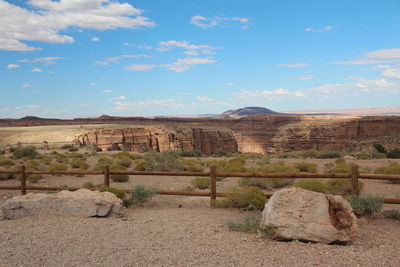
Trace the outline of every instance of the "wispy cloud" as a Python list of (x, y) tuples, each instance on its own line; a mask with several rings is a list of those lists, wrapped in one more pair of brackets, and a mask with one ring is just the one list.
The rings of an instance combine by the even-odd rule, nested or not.
[(207, 45), (194, 45), (187, 41), (182, 41), (170, 40), (168, 41), (163, 41), (159, 42), (159, 45), (162, 47), (178, 47), (187, 49), (191, 50), (202, 49), (215, 49), (217, 48)]
[(31, 70), (29, 71), (31, 72), (43, 72), (43, 70), (39, 68), (35, 68)]
[(301, 75), (303, 76), (299, 76), (298, 79), (299, 80), (308, 80), (316, 78), (312, 75)]
[(126, 100), (128, 98), (124, 96), (121, 96), (117, 97), (111, 98), (112, 101)]
[(240, 24), (242, 29), (247, 29), (249, 25), (250, 20), (248, 18), (242, 17), (228, 17), (222, 16), (206, 17), (199, 15), (195, 16), (191, 16), (190, 23), (204, 29), (211, 28), (213, 28), (217, 26), (225, 26), (225, 27), (229, 26), (229, 23), (236, 22)]
[(153, 56), (145, 54), (134, 54), (136, 55), (129, 54), (126, 54), (118, 56), (110, 57), (109, 57), (102, 61), (96, 61), (95, 64), (98, 65), (107, 65), (110, 63), (118, 63), (123, 59), (132, 58), (136, 59), (141, 58), (149, 58), (153, 57)]
[(216, 61), (211, 59), (203, 58), (188, 57), (186, 58), (180, 59), (170, 64), (162, 65), (164, 67), (170, 70), (172, 70), (176, 72), (183, 72), (189, 69), (194, 65), (197, 65), (215, 63)]
[(21, 84), (22, 89), (23, 88), (27, 88), (32, 86), (32, 84), (28, 83), (25, 83)]
[(16, 64), (8, 64), (6, 68), (9, 69), (14, 69), (20, 67), (20, 65)]
[(213, 98), (203, 96), (199, 96), (198, 95), (197, 100), (204, 102), (211, 102), (216, 100)]
[(335, 27), (331, 25), (328, 25), (321, 28), (318, 28), (318, 29), (310, 27), (306, 28), (305, 27), (305, 31), (310, 32), (328, 32), (332, 31)]
[(392, 49), (386, 49), (378, 50), (367, 53), (363, 55), (357, 59), (354, 60), (344, 61), (331, 62), (330, 64), (351, 65), (359, 65), (380, 64), (387, 64), (400, 62), (400, 48), (396, 48)]
[(303, 68), (308, 66), (311, 64), (305, 63), (288, 63), (286, 64), (279, 64), (276, 66), (280, 67), (295, 68)]
[(2, 14), (0, 17), (0, 50), (29, 51), (40, 50), (41, 48), (28, 45), (21, 41), (37, 41), (51, 43), (70, 43), (74, 42), (74, 38), (67, 35), (60, 34), (60, 32), (70, 27), (74, 27), (97, 30), (109, 30), (117, 28), (131, 28), (131, 29), (155, 26), (155, 23), (142, 16), (143, 10), (137, 9), (128, 3), (120, 3), (113, 1), (94, 0), (76, 1), (62, 0), (58, 1), (38, 0), (31, 0), (26, 3), (35, 10), (27, 9), (4, 1), (0, 1), (0, 6), (2, 10)]
[(36, 63), (38, 62), (42, 63), (47, 66), (48, 65), (54, 64), (56, 60), (66, 59), (63, 57), (40, 57), (42, 58), (37, 58), (32, 60), (32, 62)]
[(98, 37), (93, 37), (92, 36), (91, 41), (96, 42), (100, 41), (100, 38)]
[(125, 70), (140, 71), (145, 71), (150, 70), (157, 67), (157, 65), (149, 64), (135, 64), (128, 66), (124, 67)]
[(176, 108), (182, 108), (183, 106), (182, 104), (176, 103), (176, 99), (159, 99), (157, 100), (140, 101), (130, 102), (114, 102), (115, 107), (114, 108), (114, 109), (119, 111), (126, 110), (135, 110), (152, 109), (156, 109), (161, 107)]
[(107, 89), (102, 90), (103, 93), (110, 93), (114, 91)]

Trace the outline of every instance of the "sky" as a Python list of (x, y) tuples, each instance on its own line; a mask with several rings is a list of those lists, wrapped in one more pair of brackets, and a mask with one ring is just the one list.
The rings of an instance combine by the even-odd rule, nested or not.
[(57, 118), (90, 117), (104, 114), (118, 116), (143, 116), (189, 114), (213, 114), (248, 106), (258, 106), (280, 111), (339, 109), (398, 106), (400, 102), (400, 0), (306, 0), (300, 1), (290, 0), (139, 0), (135, 1), (87, 0), (0, 0), (0, 118), (18, 118), (26, 116)]

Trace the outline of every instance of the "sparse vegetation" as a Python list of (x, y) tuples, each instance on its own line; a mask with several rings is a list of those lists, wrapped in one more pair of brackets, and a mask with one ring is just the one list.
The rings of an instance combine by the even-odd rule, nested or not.
[[(349, 179), (330, 179), (326, 182), (327, 184), (327, 192), (332, 194), (345, 195), (349, 195), (352, 193), (352, 189), (351, 180)], [(362, 181), (358, 181), (358, 187), (360, 193), (364, 187), (364, 183)]]
[(297, 182), (295, 186), (304, 189), (308, 190), (322, 193), (326, 193), (327, 191), (327, 184), (317, 179), (303, 179), (298, 182)]
[(50, 171), (66, 171), (68, 168), (66, 164), (60, 163), (57, 163), (50, 165), (49, 168)]
[(226, 197), (222, 199), (217, 199), (214, 204), (218, 207), (239, 208), (245, 210), (262, 210), (266, 204), (267, 200), (265, 193), (259, 188), (250, 186), (251, 187), (235, 188), (230, 188), (229, 193)]
[(261, 214), (258, 212), (254, 212), (238, 219), (231, 221), (227, 222), (227, 227), (228, 225), (229, 230), (233, 231), (251, 233), (257, 233), (260, 229)]
[(37, 152), (35, 147), (31, 146), (26, 146), (28, 147), (23, 147), (15, 150), (13, 153), (14, 158), (19, 159), (24, 158), (33, 159), (37, 156), (38, 152)]
[(151, 188), (146, 187), (142, 185), (135, 185), (132, 189), (131, 193), (130, 194), (130, 198), (129, 198), (132, 202), (134, 204), (138, 206), (143, 206), (143, 204), (147, 202), (156, 194), (156, 190)]
[(400, 149), (398, 148), (396, 148), (392, 150), (387, 153), (387, 157), (390, 158), (400, 158)]
[(315, 157), (321, 159), (326, 159), (337, 158), (341, 157), (341, 153), (340, 153), (336, 151), (330, 150), (326, 150), (328, 151), (322, 151)]
[(73, 146), (70, 144), (65, 144), (63, 145), (59, 148), (67, 150), (71, 148)]
[[(182, 159), (177, 152), (173, 151), (165, 151), (160, 153), (154, 152), (149, 152), (144, 156), (142, 166), (141, 166), (144, 170), (149, 171), (180, 171), (184, 169), (184, 165)], [(135, 166), (135, 170), (136, 168), (138, 166)]]
[[(392, 163), (387, 166), (386, 166), (376, 169), (375, 173), (384, 174), (400, 174), (400, 164), (398, 163)], [(393, 180), (395, 179), (391, 180), (390, 179), (391, 183), (398, 184), (400, 183), (400, 180)]]
[(82, 186), (82, 188), (91, 189), (91, 188), (95, 188), (96, 186), (91, 182), (85, 182)]
[(100, 191), (105, 192), (110, 192), (116, 195), (118, 198), (123, 199), (125, 196), (125, 191), (121, 189), (112, 187), (105, 186), (101, 186), (103, 187), (100, 187)]
[(366, 195), (366, 196), (351, 197), (347, 199), (348, 201), (352, 207), (355, 214), (359, 217), (370, 217), (375, 214), (381, 211), (383, 202), (383, 197), (377, 196)]
[(10, 168), (10, 167), (15, 165), (14, 161), (10, 159), (6, 158), (2, 158), (4, 159), (0, 159), (0, 165), (1, 167)]
[(194, 187), (200, 189), (206, 189), (210, 187), (210, 178), (204, 177), (197, 177), (193, 179), (192, 179), (191, 183), (193, 186)]
[(389, 210), (383, 211), (383, 214), (385, 218), (388, 218), (396, 220), (400, 220), (400, 212), (397, 210), (391, 209), (393, 210)]
[(32, 183), (38, 183), (39, 181), (40, 180), (44, 178), (40, 175), (34, 174), (32, 174), (28, 176), (27, 180)]
[(295, 164), (295, 168), (299, 170), (300, 172), (304, 172), (315, 173), (317, 172), (317, 165), (313, 163), (304, 162), (300, 162), (300, 163)]
[(202, 157), (202, 153), (200, 151), (196, 150), (184, 150), (179, 153), (179, 155), (182, 157)]

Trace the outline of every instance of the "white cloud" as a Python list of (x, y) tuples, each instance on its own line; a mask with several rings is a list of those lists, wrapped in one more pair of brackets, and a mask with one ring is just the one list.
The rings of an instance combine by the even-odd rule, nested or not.
[(133, 28), (152, 27), (156, 23), (149, 21), (147, 17), (140, 16), (143, 11), (135, 8), (131, 4), (105, 0), (62, 0), (58, 1), (42, 0), (30, 0), (26, 3), (36, 10), (31, 10), (15, 5), (9, 3), (5, 1), (0, 1), (0, 50), (28, 51), (39, 50), (42, 48), (30, 46), (20, 41), (37, 41), (51, 43), (71, 43), (75, 40), (70, 36), (60, 34), (61, 31), (71, 27), (99, 30), (108, 30), (118, 28)]
[(186, 41), (181, 41), (171, 40), (169, 41), (163, 41), (159, 42), (159, 45), (162, 47), (174, 47), (172, 46), (188, 49), (193, 49), (191, 50), (198, 49), (215, 49), (215, 48), (208, 45), (198, 45), (190, 44), (190, 42)]
[(376, 69), (387, 69), (392, 67), (389, 65), (377, 65), (373, 67)]
[(232, 82), (229, 82), (225, 85), (230, 86), (235, 86), (236, 84)]
[(93, 82), (88, 85), (90, 86), (96, 86), (96, 83)]
[(303, 76), (299, 76), (298, 79), (301, 80), (308, 80), (316, 78), (312, 75), (301, 75)]
[(123, 55), (111, 57), (106, 58), (104, 61), (96, 61), (95, 64), (100, 65), (108, 65), (110, 62), (115, 63), (119, 63), (121, 59), (128, 58), (148, 58), (152, 57), (152, 56), (144, 54), (130, 55), (132, 54), (125, 54)]
[(100, 38), (98, 37), (94, 37), (90, 39), (92, 40), (90, 41), (96, 42), (100, 41)]
[(6, 68), (9, 69), (14, 69), (20, 67), (20, 65), (14, 64), (8, 64)]
[[(332, 64), (355, 65), (381, 64), (388, 64), (393, 63), (400, 62), (400, 48), (396, 48), (392, 49), (386, 49), (378, 50), (367, 53), (363, 55), (359, 58), (354, 60), (346, 61), (341, 61), (329, 63)], [(384, 66), (380, 65), (379, 65), (375, 67), (377, 68), (381, 68)]]
[(11, 109), (6, 107), (5, 107), (0, 109), (2, 110), (0, 111), (7, 112), (11, 111)]
[(277, 88), (279, 89), (271, 90), (257, 90), (253, 91), (247, 90), (243, 90), (239, 92), (233, 93), (234, 97), (241, 99), (261, 98), (266, 98), (264, 99), (272, 100), (276, 98), (276, 96), (288, 95), (292, 93), (288, 90), (283, 88)]
[(276, 66), (281, 67), (296, 68), (303, 68), (308, 66), (311, 64), (305, 63), (288, 63), (286, 64), (279, 64)]
[(107, 61), (95, 61), (95, 64), (98, 65), (107, 65), (110, 63)]
[(216, 100), (213, 98), (203, 96), (199, 96), (198, 98), (197, 96), (197, 100), (204, 102), (211, 102)]
[(139, 45), (138, 48), (141, 48), (147, 50), (151, 50), (154, 48), (152, 46), (144, 45)]
[(124, 67), (125, 70), (142, 71), (145, 71), (150, 70), (157, 67), (157, 65), (149, 64), (135, 64), (128, 66)]
[(111, 93), (112, 91), (113, 90), (105, 89), (101, 91), (104, 93)]
[(120, 110), (118, 111), (127, 110), (134, 110), (153, 109), (161, 107), (176, 108), (182, 108), (183, 106), (184, 105), (178, 103), (173, 99), (161, 99), (157, 100), (142, 101), (130, 102), (114, 102), (115, 106), (114, 110)]
[(400, 67), (398, 68), (390, 68), (386, 69), (382, 72), (382, 76), (387, 77), (385, 78), (396, 79), (400, 79)]
[(54, 64), (56, 60), (66, 59), (63, 57), (40, 57), (42, 58), (37, 58), (31, 61), (35, 63), (40, 62), (40, 63), (44, 62), (42, 63), (47, 66), (48, 65)]
[(124, 96), (120, 96), (118, 97), (111, 98), (112, 101), (121, 100), (125, 100), (128, 98)]
[(305, 28), (305, 31), (310, 32), (329, 32), (331, 31), (336, 27), (329, 25), (325, 26), (324, 27), (319, 29), (311, 28), (312, 27)]
[(188, 57), (186, 58), (180, 59), (170, 64), (162, 65), (162, 67), (164, 67), (170, 70), (172, 70), (176, 72), (183, 72), (189, 69), (194, 65), (207, 64), (216, 62), (215, 60), (203, 58)]
[(86, 107), (91, 107), (92, 105), (93, 104), (88, 104), (84, 103), (86, 104), (81, 104), (81, 106)]
[(185, 51), (184, 54), (188, 55), (195, 56), (199, 54), (197, 51), (189, 50), (190, 51)]
[(26, 105), (22, 106), (19, 106), (15, 107), (15, 110), (30, 110), (37, 109), (41, 106), (35, 105)]
[(217, 54), (213, 51), (209, 50), (202, 50), (201, 52), (204, 54), (208, 55), (212, 55)]
[(188, 96), (193, 94), (189, 92), (181, 92), (179, 93), (177, 94), (179, 95), (184, 96)]
[(229, 17), (219, 16), (209, 17), (209, 18), (202, 16), (198, 15), (196, 16), (192, 16), (190, 20), (190, 23), (204, 29), (211, 28), (218, 26), (228, 26), (229, 22), (237, 22), (241, 24), (243, 29), (247, 29), (250, 22), (248, 18), (242, 17)]
[(168, 51), (172, 48), (170, 47), (159, 47), (155, 49), (159, 52), (163, 52)]
[(25, 83), (21, 84), (22, 89), (23, 88), (27, 88), (32, 86), (32, 84), (28, 83)]
[(35, 68), (31, 70), (29, 71), (31, 72), (42, 72), (43, 70), (39, 68)]

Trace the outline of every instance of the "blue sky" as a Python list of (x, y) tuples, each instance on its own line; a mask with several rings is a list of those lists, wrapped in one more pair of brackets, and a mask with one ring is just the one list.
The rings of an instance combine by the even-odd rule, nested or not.
[(246, 106), (262, 106), (278, 111), (398, 106), (400, 101), (400, 0), (377, 1), (373, 0), (334, 1), (254, 0), (249, 1), (223, 0), (167, 0), (110, 1), (102, 0), (29, 0), (0, 0), (0, 117), (22, 117), (27, 115), (65, 118), (102, 115), (140, 116), (217, 113)]

